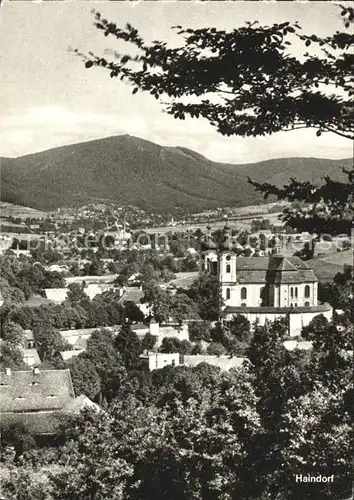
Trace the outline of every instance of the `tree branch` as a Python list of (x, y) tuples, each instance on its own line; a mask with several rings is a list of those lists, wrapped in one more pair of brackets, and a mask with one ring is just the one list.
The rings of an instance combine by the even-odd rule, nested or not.
[(347, 139), (354, 140), (354, 135), (347, 134), (340, 132), (337, 130), (327, 126), (323, 127), (323, 131), (324, 130), (328, 132), (331, 132), (336, 134)]

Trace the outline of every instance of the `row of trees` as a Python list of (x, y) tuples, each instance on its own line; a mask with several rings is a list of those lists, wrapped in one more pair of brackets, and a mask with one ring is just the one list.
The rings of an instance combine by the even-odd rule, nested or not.
[(64, 280), (61, 274), (56, 272), (47, 271), (42, 265), (34, 263), (32, 259), (22, 256), (18, 258), (10, 252), (4, 255), (0, 256), (0, 272), (1, 276), (0, 289), (3, 296), (3, 301), (11, 303), (20, 303), (34, 294), (41, 294), (45, 288), (61, 288), (65, 286)]

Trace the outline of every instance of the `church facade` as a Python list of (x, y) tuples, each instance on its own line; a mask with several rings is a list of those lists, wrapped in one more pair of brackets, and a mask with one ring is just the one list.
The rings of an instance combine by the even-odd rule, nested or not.
[(301, 333), (302, 327), (308, 325), (315, 316), (322, 314), (329, 319), (332, 317), (332, 308), (327, 304), (318, 304), (318, 281), (312, 269), (298, 257), (287, 257), (277, 254), (266, 257), (242, 257), (237, 255), (235, 246), (232, 240), (230, 227), (226, 224), (223, 233), (223, 241), (218, 246), (212, 239), (209, 226), (207, 232), (202, 241), (202, 251), (204, 272), (218, 276), (221, 292), (223, 305), (220, 313), (222, 321), (226, 324), (234, 315), (241, 314), (247, 317), (251, 323), (265, 324), (266, 322), (281, 318), (286, 318), (290, 335), (297, 335)]

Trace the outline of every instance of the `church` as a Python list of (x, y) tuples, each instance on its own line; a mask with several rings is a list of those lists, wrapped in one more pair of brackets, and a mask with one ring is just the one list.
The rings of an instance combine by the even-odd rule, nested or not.
[(234, 315), (241, 314), (247, 317), (251, 324), (257, 323), (263, 325), (267, 322), (282, 318), (286, 319), (290, 335), (295, 336), (300, 334), (303, 327), (309, 324), (315, 316), (322, 314), (329, 320), (332, 316), (332, 307), (327, 304), (318, 304), (318, 280), (315, 275), (313, 269), (298, 257), (287, 257), (278, 253), (265, 257), (242, 257), (237, 255), (236, 246), (231, 236), (231, 230), (226, 222), (223, 232), (223, 240), (219, 245), (212, 239), (210, 226), (207, 227), (207, 232), (202, 239), (201, 246), (204, 272), (218, 276), (223, 304), (220, 313), (221, 319), (226, 325)]

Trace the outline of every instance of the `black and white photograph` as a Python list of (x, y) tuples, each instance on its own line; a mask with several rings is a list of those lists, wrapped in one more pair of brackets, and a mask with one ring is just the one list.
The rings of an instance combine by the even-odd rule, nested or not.
[(354, 7), (352, 2), (307, 1), (71, 0), (3, 0), (0, 4), (0, 222), (0, 500), (354, 500), (354, 163)]

